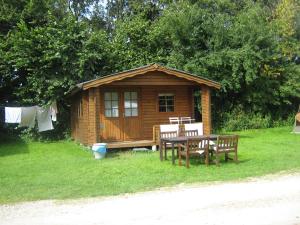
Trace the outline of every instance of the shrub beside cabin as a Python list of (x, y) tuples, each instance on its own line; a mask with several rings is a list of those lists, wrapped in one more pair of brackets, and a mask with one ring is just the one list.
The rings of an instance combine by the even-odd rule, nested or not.
[(155, 64), (145, 66), (92, 80), (76, 85), (71, 95), (71, 132), (74, 139), (85, 145), (93, 145), (94, 143), (103, 142), (108, 143), (108, 148), (147, 146), (155, 145), (157, 140), (156, 133), (158, 124), (169, 124), (169, 117), (195, 117), (194, 106), (194, 92), (201, 89), (201, 96), (202, 118), (204, 134), (210, 134), (211, 130), (211, 106), (210, 97), (211, 89), (220, 89), (220, 84), (216, 82), (185, 72)]

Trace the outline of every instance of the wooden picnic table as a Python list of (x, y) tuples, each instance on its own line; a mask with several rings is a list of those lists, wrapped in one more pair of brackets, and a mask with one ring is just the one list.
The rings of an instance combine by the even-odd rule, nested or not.
[[(171, 144), (172, 148), (172, 162), (173, 166), (175, 163), (175, 159), (174, 150), (175, 144), (186, 144), (189, 139), (202, 138), (207, 138), (211, 141), (216, 141), (219, 135), (213, 134), (209, 134), (211, 135), (207, 135), (189, 136), (182, 136), (167, 138), (161, 138), (161, 146), (163, 146), (163, 149), (161, 148), (160, 149), (160, 159), (162, 162), (163, 158), (163, 150), (164, 149), (166, 149), (167, 145), (167, 144)], [(208, 158), (209, 156), (210, 155), (206, 154), (206, 160), (204, 161), (208, 162)], [(165, 152), (165, 159), (167, 159), (167, 155)]]

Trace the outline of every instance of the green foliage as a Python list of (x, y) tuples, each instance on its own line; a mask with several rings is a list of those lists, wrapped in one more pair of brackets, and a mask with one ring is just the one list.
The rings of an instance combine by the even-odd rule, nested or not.
[(272, 124), (271, 117), (269, 116), (263, 116), (260, 114), (253, 114), (253, 115), (245, 113), (241, 111), (239, 112), (230, 113), (228, 116), (228, 120), (224, 123), (223, 128), (229, 131), (245, 130), (250, 129), (266, 128), (271, 127), (271, 122)]
[(251, 129), (259, 129), (276, 127), (281, 126), (290, 126), (294, 121), (294, 114), (290, 114), (287, 118), (272, 118), (271, 114), (265, 115), (258, 113), (245, 112), (240, 109), (236, 108), (232, 112), (228, 112), (224, 113), (221, 121), (223, 121), (219, 125), (219, 127), (221, 127), (223, 131), (237, 131)]
[[(67, 128), (65, 121), (68, 116), (68, 105), (66, 94), (77, 83), (115, 72), (155, 62), (188, 71), (222, 83), (222, 90), (213, 94), (213, 111), (215, 120), (220, 121), (230, 112), (237, 110), (250, 113), (249, 120), (256, 120), (251, 117), (270, 118), (276, 121), (281, 121), (296, 110), (300, 102), (300, 4), (298, 0), (259, 1), (245, 0), (241, 1), (221, 0), (217, 1), (209, 0), (178, 0), (108, 1), (106, 7), (98, 0), (30, 0), (14, 1), (2, 0), (0, 6), (0, 104), (24, 104), (28, 105), (45, 104), (54, 99), (59, 100), (62, 111), (56, 130), (62, 134)], [(234, 129), (245, 125), (234, 125)]]

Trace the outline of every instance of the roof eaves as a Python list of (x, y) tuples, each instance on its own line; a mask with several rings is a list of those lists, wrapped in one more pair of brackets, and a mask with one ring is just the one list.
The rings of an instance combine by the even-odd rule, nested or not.
[[(221, 84), (215, 81), (213, 81), (207, 78), (199, 76), (198, 75), (187, 72), (181, 70), (168, 67), (164, 66), (161, 65), (156, 63), (151, 63), (153, 64), (150, 64), (132, 69), (119, 72), (96, 78), (95, 79), (80, 83), (75, 86), (79, 87), (79, 88), (84, 90), (89, 88), (93, 86), (93, 85), (90, 86), (89, 84), (94, 82), (98, 80), (108, 79), (108, 78), (120, 75), (125, 74), (139, 70), (142, 70), (153, 67), (153, 69), (164, 72), (166, 70), (172, 71), (187, 75), (199, 79), (206, 81), (207, 81), (207, 85), (211, 86), (220, 90)], [(103, 81), (103, 84), (108, 83)], [(108, 81), (109, 84), (112, 81)], [(134, 77), (136, 75), (135, 73)], [(101, 83), (102, 85), (102, 82), (100, 82)]]
[(98, 80), (111, 77), (119, 75), (126, 73), (131, 72), (138, 70), (147, 68), (152, 66), (156, 64), (154, 63), (146, 65), (131, 69), (119, 72), (117, 72), (110, 74), (99, 77), (96, 78), (91, 80), (87, 81), (77, 84), (78, 85), (82, 85), (80, 84), (84, 85)]
[(220, 89), (221, 85), (220, 83), (209, 79), (201, 76), (199, 76), (195, 74), (184, 71), (181, 70), (168, 67), (164, 67), (169, 70), (174, 71), (185, 74), (190, 76), (194, 76), (193, 77), (208, 81), (208, 82), (213, 83), (216, 87), (216, 88)]

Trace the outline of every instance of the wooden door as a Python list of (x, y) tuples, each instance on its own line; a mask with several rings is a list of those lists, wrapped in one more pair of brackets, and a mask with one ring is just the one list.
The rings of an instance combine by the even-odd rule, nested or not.
[(139, 91), (136, 89), (127, 89), (123, 91), (122, 92), (122, 98), (123, 102), (122, 106), (123, 120), (123, 140), (137, 140), (141, 138), (141, 116)]
[(138, 140), (141, 136), (141, 117), (140, 108), (139, 91), (135, 89), (122, 89), (109, 89), (102, 91), (101, 95), (103, 100), (101, 110), (102, 114), (101, 125), (101, 140), (111, 142), (115, 141)]
[(100, 126), (101, 126), (101, 139), (104, 141), (110, 142), (115, 141), (122, 141), (123, 139), (122, 122), (123, 124), (122, 117), (122, 113), (120, 109), (121, 104), (121, 97), (119, 91), (114, 89), (106, 89), (108, 90), (103, 90), (101, 93), (101, 97), (102, 101), (100, 105), (102, 106), (101, 108), (102, 122)]

